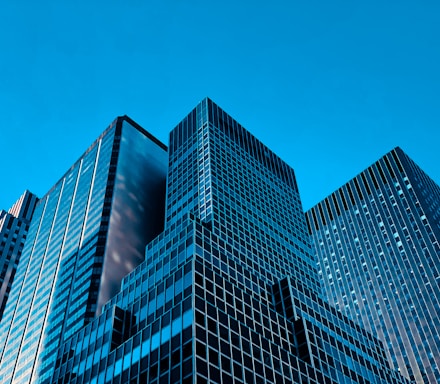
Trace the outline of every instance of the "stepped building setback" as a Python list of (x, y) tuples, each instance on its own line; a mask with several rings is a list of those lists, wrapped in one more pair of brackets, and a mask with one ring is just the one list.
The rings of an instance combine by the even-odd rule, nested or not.
[(391, 366), (415, 383), (440, 383), (440, 217), (440, 187), (416, 165), (400, 148), (396, 148), (307, 212), (307, 218), (318, 262), (319, 276), (329, 303), (383, 341)]
[(294, 173), (290, 167), (209, 99), (204, 99), (170, 134), (164, 231), (146, 246), (145, 261), (123, 279), (121, 290), (104, 306), (100, 315), (63, 342), (59, 349), (52, 383), (64, 383), (336, 383), (405, 383), (404, 379), (388, 367), (384, 350), (379, 341), (321, 299), (318, 277)]

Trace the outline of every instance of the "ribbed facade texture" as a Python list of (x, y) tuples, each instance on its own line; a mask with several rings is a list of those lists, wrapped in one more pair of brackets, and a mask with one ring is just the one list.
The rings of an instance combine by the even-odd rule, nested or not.
[(38, 199), (35, 195), (26, 190), (8, 211), (0, 210), (0, 323), (2, 318), (11, 287), (13, 282), (29, 228), (30, 223), (34, 209)]
[(329, 303), (383, 341), (392, 368), (397, 369), (406, 377), (418, 383), (440, 383), (440, 246), (440, 188), (400, 148), (396, 148), (306, 213), (318, 263), (319, 273), (325, 295)]
[(102, 305), (118, 292), (122, 278), (144, 260), (144, 246), (163, 230), (164, 195), (166, 186), (167, 148), (125, 116), (120, 117), (90, 146), (84, 154), (37, 204), (8, 301), (0, 327), (0, 380), (1, 384), (14, 383), (50, 383), (59, 344), (90, 322), (101, 312)]
[(404, 379), (388, 368), (384, 350), (376, 338), (321, 300), (319, 296), (319, 282), (293, 170), (284, 162), (209, 99), (204, 99), (170, 134), (165, 221), (165, 230), (147, 245), (145, 261), (123, 279), (121, 291), (104, 306), (101, 315), (62, 344), (59, 349), (53, 383), (63, 383), (309, 383), (404, 383)]

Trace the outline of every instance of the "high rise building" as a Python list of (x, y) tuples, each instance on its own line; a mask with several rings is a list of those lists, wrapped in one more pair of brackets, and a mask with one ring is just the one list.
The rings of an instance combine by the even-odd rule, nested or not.
[(35, 195), (28, 191), (25, 191), (12, 207), (8, 211), (0, 210), (0, 323), (2, 318), (4, 310), (14, 278), (26, 238), (33, 212), (38, 199)]
[(318, 262), (320, 278), (329, 303), (379, 337), (384, 343), (391, 366), (399, 371), (406, 377), (419, 383), (440, 383), (440, 246), (440, 188), (400, 148), (396, 148), (307, 212), (307, 218)]
[(59, 344), (87, 324), (101, 312), (102, 305), (119, 290), (121, 279), (143, 261), (145, 245), (163, 230), (164, 198), (166, 185), (167, 151), (166, 147), (127, 117), (120, 117), (114, 121), (37, 204), (19, 265), (0, 327), (0, 380), (1, 384), (12, 383), (46, 382), (52, 376)]
[(405, 380), (388, 368), (384, 351), (378, 340), (320, 299), (318, 278), (293, 170), (284, 162), (209, 99), (204, 99), (170, 134), (165, 230), (147, 246), (145, 261), (124, 279), (119, 293), (105, 305), (100, 316), (62, 344), (59, 350), (53, 383), (308, 383), (401, 383)]

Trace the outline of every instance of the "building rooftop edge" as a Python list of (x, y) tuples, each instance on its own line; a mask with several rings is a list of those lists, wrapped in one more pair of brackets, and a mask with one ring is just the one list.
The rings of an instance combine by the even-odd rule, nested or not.
[(349, 179), (323, 198), (308, 209), (304, 212), (306, 213), (317, 207), (321, 203), (328, 199), (339, 190), (346, 185), (358, 177), (364, 172), (368, 170), (371, 167), (382, 159), (389, 155), (394, 151), (396, 151), (397, 152), (399, 156), (404, 155), (409, 157), (406, 153), (401, 147), (397, 146), (395, 146), (390, 150), (362, 170)]
[(55, 189), (58, 184), (78, 163), (96, 144), (100, 139), (108, 133), (114, 126), (118, 126), (120, 124), (124, 121), (128, 122), (132, 126), (139, 131), (145, 135), (156, 144), (164, 150), (166, 151), (168, 150), (167, 146), (154, 136), (143, 128), (137, 123), (127, 115), (123, 115), (115, 118), (99, 136), (88, 146), (86, 150), (81, 153), (81, 154), (71, 166), (57, 180), (53, 185), (39, 200), (41, 201), (49, 194)]

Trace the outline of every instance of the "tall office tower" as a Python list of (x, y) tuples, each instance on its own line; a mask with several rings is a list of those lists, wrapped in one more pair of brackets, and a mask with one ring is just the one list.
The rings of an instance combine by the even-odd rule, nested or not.
[(321, 383), (404, 382), (401, 378), (387, 367), (384, 351), (376, 339), (318, 298), (318, 280), (293, 170), (210, 100), (205, 98), (171, 133), (170, 138), (165, 231), (147, 246), (145, 262), (123, 280), (121, 291), (105, 305), (102, 315), (60, 346), (53, 383), (65, 383)]
[(116, 119), (54, 186), (37, 204), (11, 292), (0, 328), (0, 383), (35, 383), (44, 382), (51, 377), (55, 364), (58, 345), (88, 323), (101, 312), (101, 306), (119, 290), (121, 279), (143, 261), (145, 245), (163, 230), (167, 163), (167, 148), (127, 117), (121, 117)]
[(419, 383), (440, 383), (440, 309), (439, 305), (440, 295), (440, 189), (401, 149), (396, 148), (306, 213), (317, 256), (321, 280), (329, 302), (382, 340), (393, 368), (398, 369), (406, 377)]
[(25, 191), (13, 206), (8, 211), (0, 210), (0, 323), (2, 318), (4, 309), (6, 304), (23, 248), (24, 243), (26, 238), (33, 212), (38, 199), (35, 195), (28, 191)]

